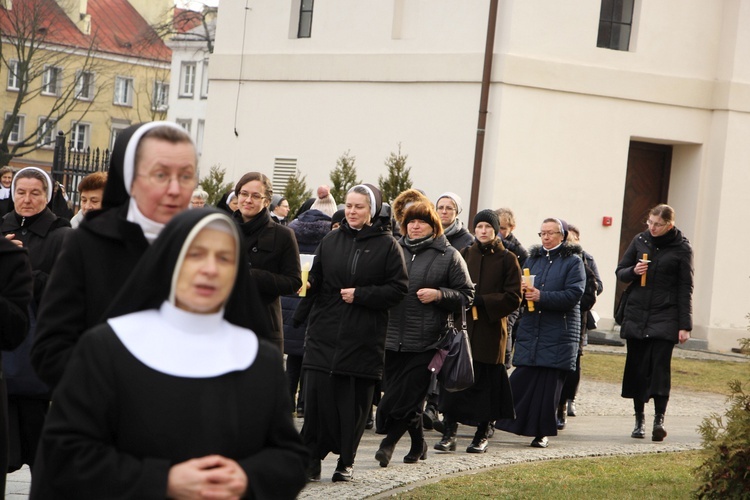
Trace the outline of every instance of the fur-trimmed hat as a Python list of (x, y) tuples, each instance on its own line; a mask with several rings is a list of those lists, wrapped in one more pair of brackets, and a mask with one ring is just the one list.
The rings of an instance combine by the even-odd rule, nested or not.
[(473, 223), (473, 228), (476, 232), (476, 226), (481, 222), (485, 222), (489, 224), (493, 227), (496, 237), (499, 233), (499, 219), (495, 211), (489, 209), (485, 209), (477, 213), (474, 218)]
[(407, 189), (399, 194), (392, 203), (393, 215), (400, 226), (403, 226), (403, 219), (406, 209), (413, 204), (418, 202), (430, 204), (431, 206), (431, 201), (420, 191), (416, 189)]
[(423, 203), (420, 202), (410, 205), (406, 210), (403, 217), (402, 234), (407, 234), (406, 228), (410, 220), (418, 219), (426, 222), (432, 227), (434, 236), (436, 237), (443, 234), (443, 228), (440, 219), (431, 202)]

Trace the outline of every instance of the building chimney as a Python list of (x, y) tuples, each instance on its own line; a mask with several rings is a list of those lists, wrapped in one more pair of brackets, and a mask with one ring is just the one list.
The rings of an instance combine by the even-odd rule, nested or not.
[(91, 17), (87, 12), (87, 0), (57, 0), (58, 5), (64, 10), (66, 14), (82, 33), (89, 35), (91, 30)]

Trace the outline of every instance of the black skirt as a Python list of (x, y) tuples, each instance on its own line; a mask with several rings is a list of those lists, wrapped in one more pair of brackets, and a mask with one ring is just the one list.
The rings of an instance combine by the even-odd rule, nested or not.
[(339, 454), (342, 465), (349, 466), (353, 465), (356, 452), (364, 431), (367, 418), (371, 411), (374, 390), (377, 380), (340, 375), (335, 375), (308, 369), (303, 372), (304, 381), (305, 403), (304, 423), (301, 433), (304, 442), (313, 457), (324, 459), (329, 452)]
[(515, 420), (506, 419), (498, 420), (494, 426), (498, 429), (524, 436), (536, 437), (557, 435), (556, 411), (566, 372), (555, 368), (535, 367), (528, 367), (520, 366), (515, 369), (509, 378), (514, 398), (516, 416)]
[(655, 396), (669, 396), (671, 387), (671, 361), (674, 343), (668, 340), (649, 339), (645, 340), (627, 339), (627, 353), (622, 385), (622, 397), (639, 400), (645, 403)]
[(439, 408), (450, 420), (475, 426), (483, 422), (490, 422), (499, 419), (515, 419), (513, 395), (506, 368), (503, 364), (488, 364), (474, 361), (475, 384), (464, 391), (452, 392), (442, 391)]
[(392, 424), (396, 421), (411, 421), (421, 416), (422, 411), (429, 387), (431, 378), (431, 373), (427, 367), (434, 356), (435, 350), (423, 352), (401, 352), (386, 350), (383, 385), (383, 395), (378, 405), (376, 433), (386, 434)]

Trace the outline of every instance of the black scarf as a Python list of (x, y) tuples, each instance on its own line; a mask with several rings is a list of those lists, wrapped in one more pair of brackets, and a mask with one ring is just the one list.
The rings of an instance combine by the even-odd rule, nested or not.
[(676, 239), (677, 235), (677, 229), (673, 226), (669, 231), (662, 235), (657, 237), (651, 236), (652, 244), (657, 248), (663, 248), (672, 243)]
[(244, 235), (247, 246), (251, 249), (256, 246), (262, 229), (264, 227), (271, 221), (267, 208), (263, 208), (254, 218), (246, 222), (245, 223), (240, 210), (235, 211), (232, 215), (233, 219), (238, 223), (241, 233)]
[(417, 254), (425, 248), (430, 246), (434, 240), (435, 236), (434, 234), (430, 234), (420, 239), (411, 239), (404, 235), (404, 242), (406, 246), (413, 254)]

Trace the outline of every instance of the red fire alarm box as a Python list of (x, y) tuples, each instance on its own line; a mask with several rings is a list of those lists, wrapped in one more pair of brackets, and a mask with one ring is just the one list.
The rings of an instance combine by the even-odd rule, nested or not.
[(612, 217), (606, 216), (604, 216), (602, 220), (602, 225), (605, 226), (611, 226), (612, 224)]

